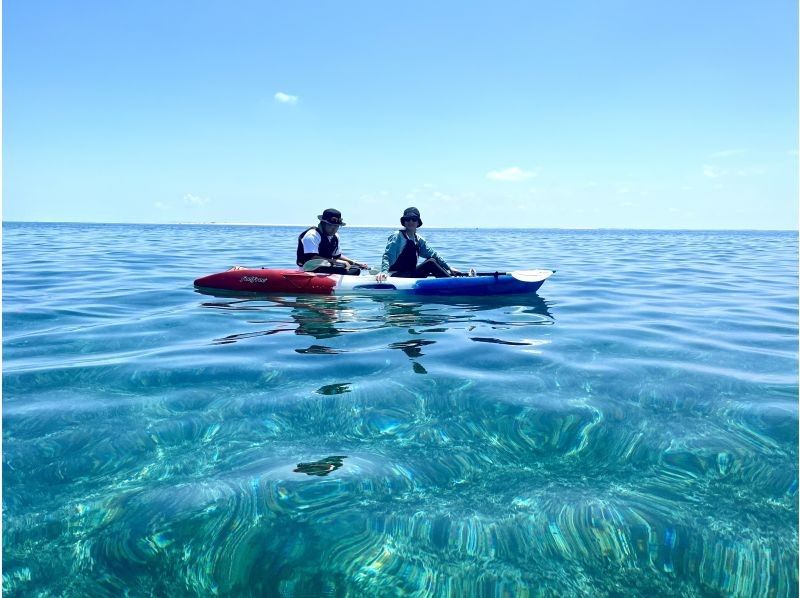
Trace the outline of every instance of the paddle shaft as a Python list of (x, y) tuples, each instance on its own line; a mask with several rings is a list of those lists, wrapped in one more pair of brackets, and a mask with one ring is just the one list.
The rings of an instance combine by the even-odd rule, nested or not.
[(317, 258), (306, 261), (303, 265), (303, 270), (307, 272), (312, 271), (321, 266), (328, 266), (335, 267), (340, 263), (343, 267), (347, 267), (347, 264), (344, 262), (339, 262), (338, 260), (323, 258)]

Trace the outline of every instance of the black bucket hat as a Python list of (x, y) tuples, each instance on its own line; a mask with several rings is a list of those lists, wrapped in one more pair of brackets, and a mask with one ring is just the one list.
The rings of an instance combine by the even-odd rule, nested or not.
[(403, 216), (399, 219), (402, 225), (406, 219), (415, 217), (419, 222), (419, 228), (423, 225), (419, 210), (415, 207), (410, 207), (404, 210)]
[(318, 215), (318, 219), (322, 222), (333, 225), (344, 226), (347, 224), (342, 221), (341, 211), (334, 209), (325, 209), (322, 215)]

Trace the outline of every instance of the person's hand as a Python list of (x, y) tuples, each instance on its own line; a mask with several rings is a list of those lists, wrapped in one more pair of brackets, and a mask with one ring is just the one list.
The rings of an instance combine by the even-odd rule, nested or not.
[(388, 276), (385, 272), (381, 272), (377, 274), (375, 278), (377, 282), (382, 282), (386, 280)]
[(364, 263), (354, 262), (353, 263), (353, 264), (361, 269), (369, 270), (369, 265)]
[(454, 268), (450, 268), (450, 271), (451, 275), (456, 276), (461, 276), (462, 274), (462, 272)]

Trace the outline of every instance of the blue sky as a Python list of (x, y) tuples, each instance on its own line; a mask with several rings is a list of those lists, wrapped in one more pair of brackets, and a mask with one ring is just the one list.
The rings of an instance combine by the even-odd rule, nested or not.
[(115, 222), (223, 222), (293, 224), (311, 223), (324, 207), (339, 207), (349, 224), (393, 226), (405, 206), (418, 206), (428, 226), (608, 227), (625, 228), (797, 228), (798, 218), (797, 4), (792, 0), (749, 1), (419, 2), (115, 2), (6, 0), (3, 4), (3, 220)]

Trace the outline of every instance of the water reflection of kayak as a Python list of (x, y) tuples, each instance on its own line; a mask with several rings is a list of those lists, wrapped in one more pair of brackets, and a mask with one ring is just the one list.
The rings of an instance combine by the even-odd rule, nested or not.
[(391, 277), (380, 282), (372, 275), (359, 276), (336, 274), (325, 274), (285, 269), (255, 269), (235, 267), (229, 270), (196, 279), (193, 284), (199, 289), (220, 290), (240, 293), (275, 294), (311, 294), (330, 295), (353, 294), (378, 294), (401, 293), (415, 295), (446, 296), (480, 296), (534, 293), (554, 271), (543, 269), (477, 273), (473, 276), (416, 279)]

